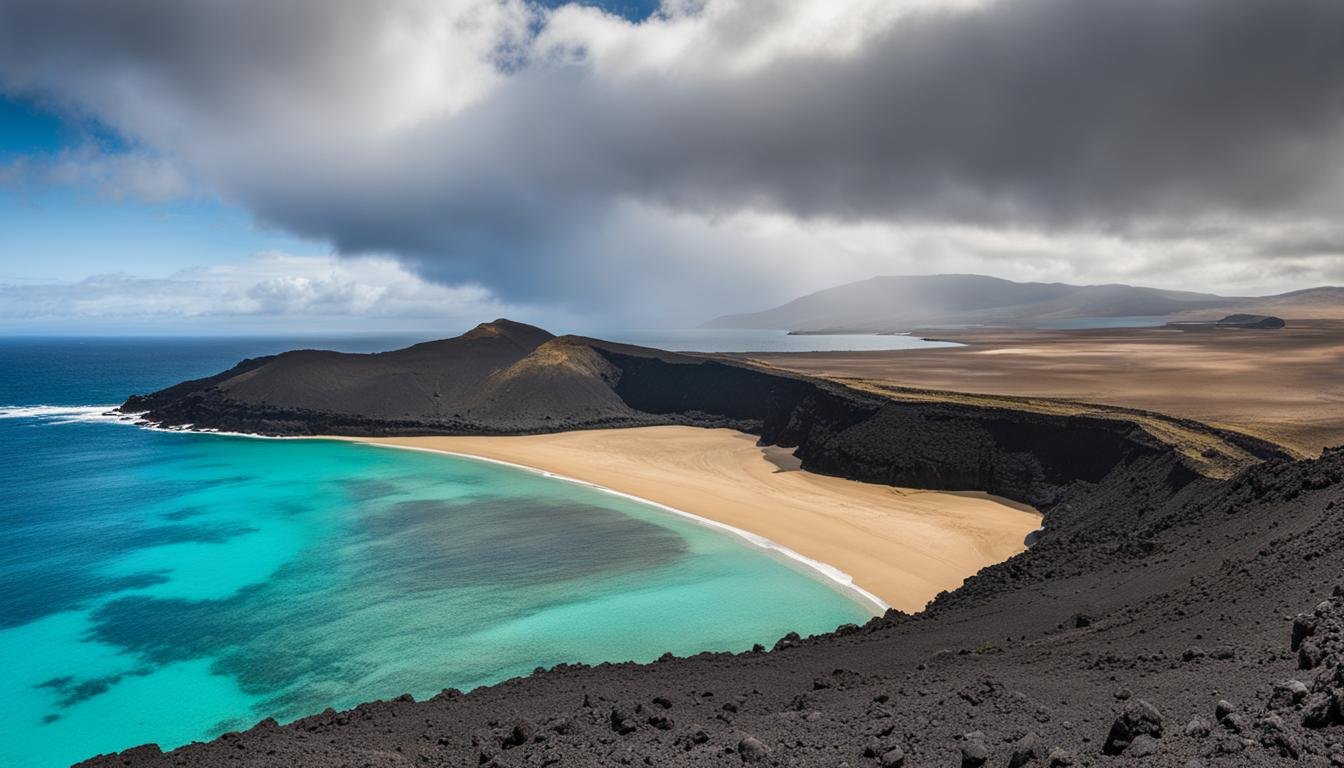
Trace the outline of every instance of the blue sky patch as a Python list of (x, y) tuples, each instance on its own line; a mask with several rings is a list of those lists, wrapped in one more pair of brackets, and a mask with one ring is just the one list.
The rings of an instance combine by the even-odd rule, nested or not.
[(660, 6), (660, 0), (595, 0), (572, 3), (567, 0), (541, 0), (539, 4), (544, 7), (555, 8), (571, 4), (598, 7), (610, 13), (621, 16), (632, 21), (643, 21), (655, 12)]

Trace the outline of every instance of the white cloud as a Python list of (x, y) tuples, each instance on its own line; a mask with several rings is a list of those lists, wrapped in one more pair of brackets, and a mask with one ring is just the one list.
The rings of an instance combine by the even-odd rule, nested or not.
[(719, 78), (762, 70), (782, 59), (801, 57), (841, 57), (853, 55), (904, 17), (920, 13), (966, 10), (983, 5), (985, 0), (724, 0), (664, 2), (662, 13), (639, 25), (589, 6), (572, 4), (559, 7), (548, 18), (533, 46), (538, 56), (568, 60), (578, 54), (603, 76), (617, 78), (653, 73), (668, 76), (693, 76)]
[(15, 186), (66, 186), (92, 190), (101, 198), (118, 202), (130, 200), (154, 204), (170, 202), (193, 197), (195, 191), (177, 165), (166, 157), (133, 151), (114, 153), (102, 153), (90, 147), (62, 152), (53, 156), (30, 157), (22, 156), (0, 166), (0, 185)]
[[(96, 117), (170, 165), (85, 162), (66, 174), (118, 194), (172, 196), (186, 177), (291, 233), (329, 243), (342, 255), (386, 254), (416, 273), (449, 285), (483, 285), (504, 299), (681, 324), (875, 273), (975, 271), (1022, 279), (1132, 282), (1234, 291), (1299, 287), (1344, 273), (1344, 194), (1344, 6), (1336, 0), (1139, 0), (1107, 3), (1041, 0), (667, 0), (657, 15), (640, 24), (575, 4), (548, 13), (522, 0), (388, 0), (376, 3), (142, 0), (131, 5), (64, 0), (0, 1), (0, 89), (37, 95)], [(393, 307), (471, 300), (432, 296), (430, 283), (405, 274), (353, 277), (300, 270), (260, 277), (185, 275), (173, 279), (229, 299), (199, 297), (216, 312), (246, 313), (388, 312)], [(78, 308), (116, 305), (122, 293), (90, 283)], [(191, 311), (167, 292), (143, 299)]]
[(413, 328), (440, 321), (477, 320), (518, 310), (496, 300), (488, 290), (477, 285), (447, 286), (424, 281), (393, 259), (383, 257), (344, 258), (262, 254), (240, 264), (193, 268), (163, 278), (108, 273), (69, 283), (0, 285), (0, 317), (13, 320), (49, 317), (101, 319), (245, 318), (367, 320), (403, 321), (402, 327)]

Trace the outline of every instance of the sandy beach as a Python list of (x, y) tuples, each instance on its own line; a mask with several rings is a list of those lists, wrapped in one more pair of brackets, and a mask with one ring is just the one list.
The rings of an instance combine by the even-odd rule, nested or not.
[(1024, 550), (1024, 537), (1039, 526), (1040, 515), (1028, 507), (978, 493), (941, 493), (863, 483), (804, 472), (787, 449), (758, 447), (755, 437), (731, 430), (668, 426), (510, 437), (447, 437), (359, 438), (361, 442), (451, 452), (518, 464), (606, 487), (756, 534), (852, 576), (855, 585), (902, 611), (918, 611), (940, 591), (953, 589), (980, 569)]

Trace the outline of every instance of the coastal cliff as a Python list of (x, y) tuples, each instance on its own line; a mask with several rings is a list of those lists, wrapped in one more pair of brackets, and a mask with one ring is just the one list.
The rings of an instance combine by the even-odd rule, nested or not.
[[(244, 363), (229, 372), (128, 401), (124, 409), (163, 424), (275, 434), (518, 433), (643, 424), (730, 425), (795, 451), (805, 469), (860, 480), (942, 490), (983, 490), (1035, 505), (1045, 513), (1045, 529), (1028, 551), (975, 576), (916, 616), (893, 613), (810, 640), (785, 636), (770, 653), (707, 654), (655, 663), (560, 667), (465, 694), (452, 690), (418, 704), (409, 697), (257, 728), (165, 754), (150, 746), (90, 761), (90, 766), (715, 765), (1087, 765), (1141, 759), (1143, 765), (1330, 763), (1344, 730), (1344, 698), (1334, 680), (1344, 673), (1344, 611), (1326, 598), (1344, 591), (1344, 450), (1301, 462), (1263, 441), (1152, 413), (1076, 409), (1061, 403), (1013, 404), (844, 385), (714, 356), (681, 355), (503, 326), (437, 349), (444, 369), (462, 369), (478, 383), (454, 395), (409, 353), (365, 357), (300, 352)], [(505, 343), (514, 350), (485, 359)]]
[[(914, 399), (790, 373), (729, 357), (673, 353), (573, 336), (557, 337), (531, 326), (502, 320), (482, 325), (461, 337), (369, 356), (304, 350), (242, 362), (228, 371), (127, 400), (121, 409), (163, 426), (282, 436), (323, 435), (374, 436), (429, 434), (527, 434), (583, 429), (674, 424), (734, 428), (758, 436), (763, 444), (793, 448), (807, 470), (858, 480), (936, 490), (980, 490), (1038, 506), (1049, 506), (1063, 488), (1079, 482), (1098, 483), (1116, 469), (1146, 458), (1168, 458), (1167, 482), (1175, 488), (1209, 472), (1207, 458), (1217, 454), (1238, 469), (1260, 459), (1288, 456), (1272, 444), (1244, 435), (1142, 412), (1055, 413), (946, 399)], [(1198, 457), (1180, 448), (1171, 435), (1209, 443)]]

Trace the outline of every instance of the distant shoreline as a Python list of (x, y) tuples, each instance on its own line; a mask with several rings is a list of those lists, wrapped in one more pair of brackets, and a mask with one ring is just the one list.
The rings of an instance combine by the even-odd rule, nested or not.
[(756, 447), (754, 437), (731, 430), (667, 426), (504, 437), (329, 437), (369, 445), (428, 451), (509, 465), (626, 497), (722, 530), (808, 569), (879, 614), (888, 606), (909, 612), (921, 610), (939, 592), (956, 588), (966, 578), (1025, 549), (1025, 537), (1040, 526), (1040, 515), (1030, 508), (983, 494), (915, 491), (801, 472), (787, 450)]

